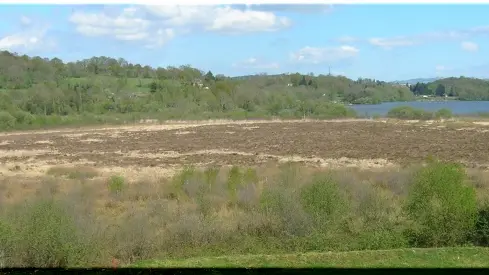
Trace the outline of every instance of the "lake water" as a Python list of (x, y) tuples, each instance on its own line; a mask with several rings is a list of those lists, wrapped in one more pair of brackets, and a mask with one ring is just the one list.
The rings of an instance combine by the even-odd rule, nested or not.
[(355, 110), (359, 115), (371, 116), (376, 115), (385, 116), (388, 112), (391, 109), (398, 106), (410, 106), (414, 108), (417, 108), (432, 112), (436, 111), (443, 108), (450, 109), (454, 115), (463, 115), (474, 114), (482, 112), (489, 112), (489, 101), (454, 101), (437, 101), (433, 102), (425, 101), (397, 102), (388, 102), (380, 104), (372, 105), (354, 105), (348, 106)]

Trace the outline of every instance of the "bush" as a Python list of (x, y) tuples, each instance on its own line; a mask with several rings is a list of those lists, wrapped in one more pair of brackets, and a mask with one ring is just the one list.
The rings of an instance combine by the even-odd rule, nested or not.
[(288, 189), (276, 188), (267, 188), (262, 193), (260, 197), (260, 204), (263, 214), (271, 221), (277, 220), (278, 222), (273, 227), (269, 227), (257, 234), (260, 238), (263, 234), (263, 237), (281, 237), (285, 234), (287, 236), (306, 236), (311, 233), (311, 225), (307, 216), (299, 202), (295, 193)]
[(80, 241), (80, 236), (76, 224), (71, 215), (69, 215), (64, 206), (53, 200), (40, 200), (33, 203), (25, 204), (15, 210), (10, 221), (13, 225), (10, 230), (11, 244), (8, 266), (29, 267), (61, 267), (76, 266), (86, 262), (88, 253), (84, 243)]
[(209, 189), (209, 190), (216, 184), (218, 175), (220, 170), (220, 168), (218, 167), (208, 167), (204, 172), (204, 180), (207, 185)]
[(12, 129), (15, 127), (16, 123), (16, 118), (13, 116), (8, 112), (4, 111), (0, 111), (0, 129), (7, 130)]
[[(258, 170), (242, 167), (231, 167), (221, 171), (219, 167), (204, 169), (187, 167), (171, 180), (159, 179), (154, 182), (144, 181), (125, 190), (126, 180), (120, 176), (113, 176), (106, 182), (108, 190), (114, 194), (130, 191), (114, 199), (106, 192), (101, 193), (97, 184), (74, 185), (76, 189), (66, 197), (62, 189), (56, 192), (36, 192), (36, 196), (46, 198), (22, 204), (17, 209), (11, 202), (3, 203), (0, 195), (0, 252), (5, 251), (4, 263), (8, 266), (60, 267), (65, 266), (108, 266), (114, 257), (124, 265), (143, 259), (202, 257), (236, 254), (270, 254), (315, 251), (337, 251), (405, 248), (411, 246), (439, 246), (464, 244), (468, 240), (477, 245), (487, 245), (489, 236), (489, 206), (476, 209), (474, 190), (464, 185), (465, 173), (459, 165), (430, 160), (429, 165), (417, 171), (414, 178), (407, 174), (384, 170), (376, 172), (353, 169), (342, 170), (338, 173), (316, 172), (320, 169), (290, 163), (277, 167), (265, 167)], [(413, 181), (408, 193), (395, 191), (398, 185), (404, 185), (408, 178)], [(50, 170), (53, 175), (71, 176), (71, 170)], [(0, 191), (12, 192), (4, 188), (0, 184)], [(50, 189), (42, 186), (38, 191)], [(170, 192), (177, 196), (165, 196)]]
[(91, 167), (85, 166), (76, 166), (72, 167), (52, 167), (46, 172), (48, 175), (59, 176), (66, 176), (71, 179), (78, 179), (82, 180), (89, 179), (93, 178), (99, 175), (99, 172), (95, 169)]
[(304, 209), (312, 218), (318, 227), (322, 227), (326, 224), (336, 222), (348, 209), (348, 203), (346, 198), (337, 185), (328, 174), (319, 174), (315, 176), (310, 184), (303, 187), (300, 192), (301, 203)]
[(449, 109), (443, 108), (435, 112), (434, 116), (437, 118), (446, 118), (444, 119), (451, 118), (453, 116), (452, 111)]
[[(186, 166), (183, 170), (178, 173), (172, 178), (171, 183), (170, 189), (171, 193), (171, 197), (179, 199), (183, 199), (187, 200), (199, 196), (205, 187), (202, 183), (200, 177), (204, 175), (198, 171), (192, 166)], [(212, 186), (207, 186), (209, 191)], [(213, 184), (209, 182), (209, 185)], [(211, 180), (209, 177), (209, 181)]]
[(325, 119), (338, 118), (349, 117), (353, 117), (357, 116), (357, 115), (356, 111), (351, 108), (345, 106), (345, 105), (333, 103), (323, 102), (319, 104), (318, 104), (315, 112), (317, 113), (316, 117)]
[(33, 124), (35, 120), (35, 116), (28, 112), (23, 111), (19, 110), (12, 113), (16, 120), (16, 123), (22, 125), (31, 125)]
[(238, 188), (242, 185), (243, 181), (243, 176), (238, 166), (233, 166), (230, 170), (228, 174), (227, 185), (228, 192), (232, 202), (236, 202), (237, 198), (237, 192)]
[(118, 195), (119, 194), (122, 192), (125, 185), (125, 181), (124, 177), (115, 175), (113, 177), (112, 175), (108, 181), (108, 188), (110, 193)]
[(467, 240), (468, 235), (474, 228), (477, 216), (477, 206), (475, 189), (465, 184), (465, 172), (461, 166), (457, 164), (433, 161), (423, 168), (416, 174), (408, 196), (405, 208), (408, 217), (414, 222), (413, 227), (408, 233), (411, 240), (412, 245), (430, 247), (459, 245), (464, 244)]
[(481, 207), (478, 211), (477, 220), (475, 225), (475, 229), (472, 237), (472, 241), (474, 245), (481, 246), (485, 246), (485, 247), (489, 246), (489, 203), (486, 203), (485, 205)]
[(428, 120), (433, 118), (433, 114), (430, 112), (425, 111), (421, 109), (414, 108), (409, 106), (399, 106), (392, 109), (387, 113), (387, 117), (392, 118), (404, 119), (423, 120)]
[(377, 114), (373, 114), (372, 117), (374, 119), (380, 119), (381, 117), (381, 115)]

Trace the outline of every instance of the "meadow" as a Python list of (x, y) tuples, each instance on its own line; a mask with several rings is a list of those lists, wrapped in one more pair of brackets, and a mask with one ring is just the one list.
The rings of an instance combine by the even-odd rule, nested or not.
[(0, 262), (3, 266), (70, 267), (111, 265), (152, 267), (273, 266), (303, 267), (318, 266), (362, 267), (451, 266), (487, 266), (489, 237), (489, 143), (489, 126), (485, 123), (453, 120), (443, 121), (414, 121), (390, 119), (339, 119), (335, 120), (316, 120), (180, 121), (166, 122), (146, 121), (139, 124), (7, 132), (0, 135)]

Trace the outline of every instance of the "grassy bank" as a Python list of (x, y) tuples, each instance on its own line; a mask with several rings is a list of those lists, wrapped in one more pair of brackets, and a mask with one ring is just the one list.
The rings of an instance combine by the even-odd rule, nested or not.
[(387, 168), (367, 171), (354, 169), (325, 171), (298, 165), (268, 166), (255, 168), (245, 167), (209, 167), (205, 169), (187, 168), (171, 178), (130, 180), (118, 175), (104, 176), (94, 167), (54, 167), (43, 177), (35, 179), (3, 178), (0, 187), (0, 246), (4, 255), (2, 261), (8, 266), (110, 266), (114, 258), (124, 265), (151, 259), (166, 259), (167, 263), (191, 264), (193, 258), (210, 258), (225, 255), (237, 257), (234, 264), (239, 264), (241, 255), (260, 254), (275, 255), (279, 265), (283, 254), (336, 251), (380, 250), (418, 247), (489, 246), (489, 218), (487, 214), (488, 183), (485, 172), (473, 171), (468, 174), (457, 164), (432, 162), (427, 167)]
[(312, 252), (292, 254), (258, 255), (247, 255), (200, 258), (194, 258), (179, 260), (158, 260), (142, 261), (130, 266), (132, 267), (147, 268), (188, 268), (234, 268), (238, 267), (259, 268), (336, 268), (449, 268), (472, 267), (489, 267), (489, 249), (480, 247), (466, 247), (462, 248), (431, 248), (423, 249), (417, 248), (365, 251), (339, 252), (324, 252), (322, 253)]
[(197, 120), (220, 119), (240, 120), (261, 119), (303, 119), (301, 118), (317, 119), (355, 118), (357, 115), (352, 109), (340, 104), (332, 104), (321, 104), (316, 111), (312, 111), (307, 114), (299, 110), (293, 109), (274, 114), (263, 111), (250, 112), (242, 110), (238, 110), (226, 112), (198, 112), (188, 113), (179, 109), (167, 109), (163, 111), (155, 112), (136, 112), (124, 114), (116, 113), (110, 114), (95, 114), (91, 113), (67, 115), (62, 116), (58, 115), (35, 115), (22, 111), (0, 111), (0, 131), (28, 130), (67, 127), (106, 125), (116, 125), (132, 123), (149, 120), (156, 121), (179, 120)]
[(425, 111), (425, 110), (408, 106), (398, 106), (388, 111), (387, 116), (389, 118), (405, 119), (416, 120), (424, 120), (441, 119), (445, 119), (453, 117), (451, 110), (444, 108), (438, 110), (434, 112)]
[[(90, 113), (61, 116), (57, 115), (33, 115), (29, 113), (20, 111), (15, 111), (11, 113), (4, 111), (0, 112), (0, 131), (4, 132), (22, 130), (52, 129), (59, 128), (68, 128), (88, 126), (134, 124), (151, 121), (151, 122), (180, 121), (184, 120), (199, 121), (215, 119), (238, 120), (263, 120), (282, 119), (286, 120), (303, 119), (315, 119), (319, 120), (359, 118), (370, 118), (373, 116), (367, 115), (357, 114), (354, 110), (341, 104), (331, 104), (326, 108), (317, 113), (309, 113), (307, 114), (292, 110), (273, 115), (266, 112), (251, 112), (243, 111), (221, 112), (183, 113), (177, 110), (169, 109), (165, 111), (146, 113), (136, 113), (120, 114), (116, 113), (110, 114), (94, 114)], [(389, 118), (413, 120), (431, 120), (452, 118), (456, 117), (460, 119), (469, 120), (486, 119), (489, 115), (488, 113), (477, 113), (469, 115), (457, 116), (453, 115), (450, 109), (441, 109), (434, 112), (430, 112), (408, 106), (393, 107), (384, 118)], [(376, 119), (383, 118), (379, 114), (372, 117)]]

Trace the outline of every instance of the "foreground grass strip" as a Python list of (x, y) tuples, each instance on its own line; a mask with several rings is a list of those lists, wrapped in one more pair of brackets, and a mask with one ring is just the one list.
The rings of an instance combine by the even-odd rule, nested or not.
[(133, 265), (132, 267), (150, 268), (163, 267), (216, 267), (291, 267), (298, 268), (321, 267), (354, 267), (359, 268), (366, 267), (370, 268), (381, 267), (438, 267), (442, 268), (455, 267), (489, 267), (489, 248), (473, 247), (465, 247), (463, 248), (440, 248), (418, 249), (409, 249), (366, 251), (340, 252), (308, 253), (273, 255), (248, 255), (200, 258), (193, 258), (181, 260), (156, 260), (142, 261)]

